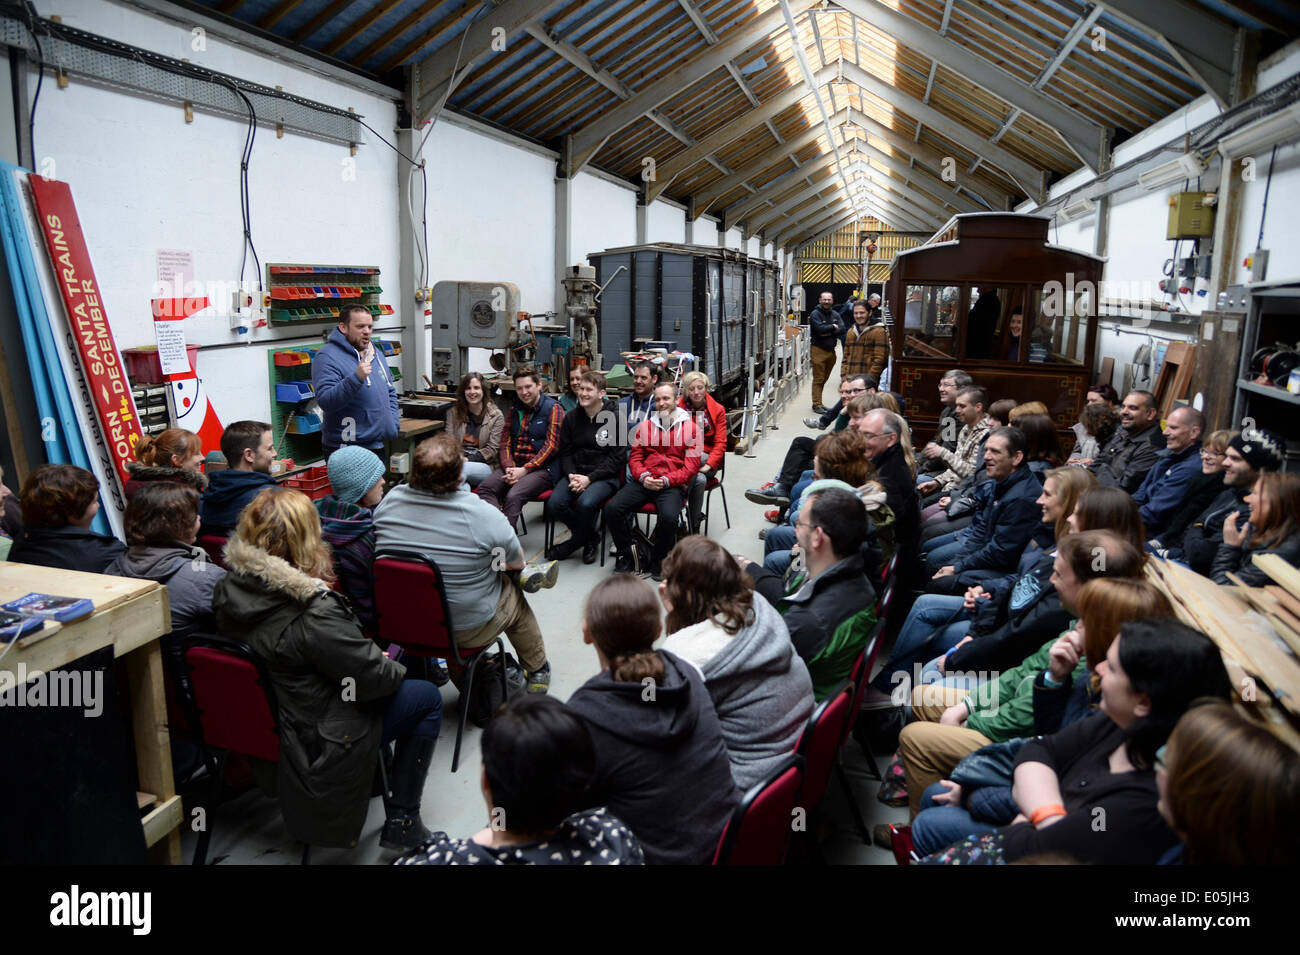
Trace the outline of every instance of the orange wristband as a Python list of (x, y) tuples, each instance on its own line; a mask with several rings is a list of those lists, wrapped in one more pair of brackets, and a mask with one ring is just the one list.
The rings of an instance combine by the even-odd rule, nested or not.
[(1050, 804), (1041, 806), (1033, 811), (1029, 818), (1031, 825), (1036, 826), (1041, 822), (1049, 818), (1066, 815), (1067, 812), (1063, 805), (1057, 804)]

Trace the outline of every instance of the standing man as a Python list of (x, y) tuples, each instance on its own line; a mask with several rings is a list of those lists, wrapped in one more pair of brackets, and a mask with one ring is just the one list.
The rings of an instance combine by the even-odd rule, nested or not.
[(853, 322), (845, 332), (841, 376), (845, 378), (858, 374), (866, 374), (879, 381), (889, 358), (889, 342), (883, 319), (872, 317), (872, 311), (866, 303), (859, 301), (853, 306)]
[(823, 389), (836, 363), (835, 346), (845, 333), (845, 324), (841, 316), (834, 310), (832, 293), (828, 291), (821, 293), (818, 306), (809, 313), (808, 322), (810, 329), (811, 355), (813, 371), (812, 396), (813, 412), (820, 415), (826, 410), (822, 403)]
[(677, 404), (676, 385), (664, 382), (655, 389), (656, 413), (641, 425), (633, 437), (628, 466), (632, 480), (617, 492), (606, 508), (606, 518), (618, 555), (614, 571), (618, 573), (632, 572), (635, 568), (630, 518), (645, 502), (654, 501), (657, 515), (653, 553), (646, 569), (655, 580), (660, 579), (661, 562), (675, 544), (677, 519), (682, 507), (685, 490), (700, 467), (702, 443), (692, 416)]
[(606, 398), (604, 375), (584, 366), (575, 390), (580, 404), (565, 416), (560, 431), (560, 477), (547, 504), (553, 518), (565, 524), (571, 530), (571, 538), (552, 547), (547, 559), (564, 560), (581, 548), (583, 563), (590, 564), (597, 560), (599, 543), (595, 533), (596, 522), (601, 508), (619, 488), (627, 456), (626, 447), (618, 441), (616, 405)]
[(326, 459), (341, 446), (358, 445), (373, 451), (382, 458), (383, 443), (399, 435), (400, 414), (395, 386), (382, 353), (377, 355), (372, 343), (373, 317), (367, 307), (351, 305), (341, 308), (338, 325), (312, 363), (312, 383), (316, 398), (324, 412), (322, 442)]
[(564, 417), (560, 404), (551, 396), (542, 393), (538, 373), (530, 366), (519, 366), (513, 374), (517, 398), (511, 410), (500, 450), (501, 472), (495, 472), (479, 484), (474, 493), (503, 512), (513, 528), (524, 505), (552, 488), (560, 472), (559, 451), (561, 425)]
[(1136, 390), (1126, 395), (1121, 410), (1121, 426), (1098, 453), (1097, 457), (1090, 466), (1101, 486), (1119, 487), (1131, 494), (1137, 491), (1148, 473), (1155, 464), (1160, 451), (1165, 448), (1165, 438), (1159, 426), (1159, 412), (1155, 396), (1147, 391)]

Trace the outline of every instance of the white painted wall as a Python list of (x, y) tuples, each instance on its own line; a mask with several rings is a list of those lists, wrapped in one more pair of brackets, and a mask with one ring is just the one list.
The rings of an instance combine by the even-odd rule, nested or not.
[[(429, 194), (428, 207), (431, 285), (439, 281), (507, 281), (519, 286), (523, 311), (544, 312), (553, 308), (555, 289), (554, 262), (555, 229), (554, 160), (481, 134), (448, 120), (437, 123), (423, 151), (428, 165)], [(575, 202), (575, 241), (564, 261), (570, 264), (584, 263), (587, 250), (579, 233)]]
[(743, 249), (744, 243), (741, 237), (741, 233), (738, 228), (728, 229), (725, 236), (725, 240), (722, 244), (727, 248), (739, 250)]
[(685, 211), (679, 207), (668, 203), (656, 200), (647, 207), (647, 238), (649, 242), (668, 242), (678, 244), (683, 242), (685, 223)]
[[(155, 253), (159, 248), (192, 250), (198, 283), (215, 283), (226, 295), (238, 278), (242, 240), (238, 171), (246, 124), (196, 111), (193, 124), (185, 124), (181, 108), (75, 80), (60, 91), (47, 75), (36, 116), (36, 161), (53, 160), (55, 178), (70, 182), (116, 341), (123, 348), (154, 343), (149, 302), (156, 277)], [(363, 264), (381, 267), (386, 303), (397, 272), (397, 156), (382, 144), (362, 146), (355, 157), (355, 178), (344, 180), (347, 147), (289, 133), (277, 140), (273, 131), (259, 129), (250, 164), (252, 234), (263, 263), (277, 261)], [(194, 62), (340, 108), (353, 107), (379, 130), (393, 127), (396, 108), (381, 98), (208, 36), (206, 51), (192, 50), (190, 30), (124, 6), (79, 3), (69, 25), (174, 57), (187, 56)], [(252, 332), (253, 345), (201, 350), (198, 367), (222, 421), (268, 417), (270, 404), (264, 342), (287, 333), (269, 329)], [(227, 300), (185, 322), (188, 342), (211, 346), (241, 341), (229, 328)], [(40, 14), (69, 13), (66, 3), (44, 0), (36, 5)], [(250, 257), (244, 277), (257, 281)]]
[[(609, 248), (636, 244), (636, 194), (632, 188), (614, 184), (602, 177), (584, 172), (573, 178), (573, 232), (576, 254), (580, 257)], [(539, 234), (539, 241), (546, 241), (543, 235)]]

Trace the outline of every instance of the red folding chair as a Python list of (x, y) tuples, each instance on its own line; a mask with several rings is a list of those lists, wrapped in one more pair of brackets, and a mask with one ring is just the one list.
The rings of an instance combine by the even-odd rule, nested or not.
[[(484, 657), (484, 651), (495, 644), (504, 663), (505, 645), (500, 636), (481, 647), (462, 650), (456, 643), (454, 627), (446, 597), (444, 578), (436, 562), (422, 553), (387, 550), (375, 554), (373, 572), (378, 638), (380, 644), (397, 644), (406, 653), (417, 657), (446, 659), (465, 672), (459, 705), (458, 726), (451, 770), (457, 771), (476, 667)], [(503, 699), (508, 699), (505, 666), (499, 668)]]
[[(550, 537), (552, 524), (548, 519), (545, 513), (545, 502), (549, 501), (553, 493), (553, 489), (548, 489), (540, 494), (540, 495), (525, 503), (542, 502), (544, 507), (544, 515), (543, 515), (545, 531), (545, 546), (550, 547)], [(528, 532), (526, 521), (523, 512), (522, 507), (519, 515), (520, 529), (519, 536), (526, 536)]]
[(727, 530), (731, 528), (725, 490), (723, 483), (725, 466), (709, 476), (705, 488), (705, 502), (703, 526), (703, 534), (708, 537), (711, 503), (711, 495), (714, 490), (720, 490)]
[(803, 780), (804, 762), (801, 756), (791, 754), (766, 779), (754, 785), (743, 797), (725, 827), (713, 860), (713, 865), (779, 865), (784, 862), (793, 833), (793, 818)]
[(814, 710), (796, 748), (796, 754), (804, 758), (805, 773), (798, 804), (810, 811), (818, 807), (823, 800), (833, 769), (836, 756), (846, 736), (852, 715), (851, 711), (854, 694), (853, 684), (846, 679), (833, 689)]
[[(205, 864), (227, 761), (232, 752), (278, 764), (280, 754), (278, 707), (273, 684), (262, 660), (247, 646), (237, 641), (210, 635), (198, 635), (189, 640), (185, 658), (193, 691), (193, 701), (176, 701), (189, 710), (186, 721), (188, 733), (197, 741), (212, 781), (212, 788), (206, 809), (206, 825), (200, 833), (192, 865)], [(303, 863), (307, 863), (310, 851), (310, 845), (304, 850)]]

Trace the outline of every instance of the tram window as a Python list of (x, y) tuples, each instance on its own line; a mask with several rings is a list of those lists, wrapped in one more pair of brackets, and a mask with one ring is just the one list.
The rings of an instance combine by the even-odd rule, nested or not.
[(970, 304), (967, 320), (964, 357), (970, 359), (987, 359), (1005, 361), (1019, 361), (1019, 328), (1013, 328), (1013, 316), (1019, 315), (1022, 328), (1026, 291), (1025, 287), (998, 287), (990, 285), (972, 285), (970, 291)]
[(1083, 365), (1089, 316), (1093, 306), (1088, 292), (1072, 288), (1062, 291), (1058, 286), (1042, 292), (1039, 309), (1040, 317), (1032, 334), (1030, 360), (1059, 364)]
[(962, 289), (957, 286), (931, 286), (909, 285), (907, 289), (904, 311), (904, 324), (906, 332), (905, 355), (955, 356), (954, 344)]

